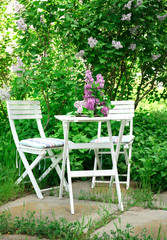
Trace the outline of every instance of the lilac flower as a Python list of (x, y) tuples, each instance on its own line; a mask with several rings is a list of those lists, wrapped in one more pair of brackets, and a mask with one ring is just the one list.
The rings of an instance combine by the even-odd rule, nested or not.
[(139, 26), (138, 25), (130, 28), (129, 29), (130, 33), (133, 35), (135, 35), (137, 33)]
[(133, 51), (135, 50), (136, 46), (136, 44), (132, 44), (127, 48), (130, 49)]
[(20, 18), (17, 22), (17, 23), (19, 30), (26, 30), (27, 29), (27, 25), (25, 23), (23, 18)]
[(75, 57), (78, 58), (82, 58), (84, 54), (84, 50), (80, 50), (76, 55), (75, 53)]
[(77, 113), (82, 113), (83, 109), (83, 107), (86, 107), (86, 102), (84, 101), (76, 101), (74, 104), (74, 105), (77, 109)]
[(134, 0), (129, 1), (126, 5), (125, 3), (124, 10), (126, 8), (131, 9), (131, 5), (133, 1)]
[(94, 110), (95, 106), (95, 99), (93, 98), (88, 98), (86, 104), (86, 108), (90, 110)]
[(121, 45), (120, 41), (117, 41), (113, 40), (112, 42), (112, 46), (116, 48), (116, 49), (123, 48), (122, 43)]
[(8, 54), (12, 54), (14, 49), (12, 47), (8, 46), (7, 46), (5, 50), (5, 52), (10, 53)]
[(93, 86), (90, 84), (86, 84), (84, 88), (87, 89), (89, 89)]
[(166, 14), (162, 16), (158, 15), (157, 17), (159, 21), (163, 21), (167, 16), (167, 12)]
[(92, 49), (97, 43), (98, 42), (96, 38), (94, 38), (90, 37), (89, 39), (88, 37), (88, 44), (89, 44)]
[(24, 65), (25, 64), (21, 61), (20, 57), (17, 57), (17, 65), (12, 64), (11, 67), (11, 71), (16, 72), (17, 75), (20, 75), (20, 72), (24, 73), (22, 72), (26, 71), (22, 68)]
[(158, 55), (153, 54), (152, 57), (153, 62), (154, 61), (158, 59), (160, 56), (161, 58), (161, 54), (156, 54)]
[(137, 0), (137, 5), (136, 3), (135, 7), (142, 5), (143, 1), (144, 0)]
[(93, 78), (90, 70), (87, 70), (86, 73), (85, 78), (86, 76), (85, 82), (90, 84), (94, 82), (94, 79)]
[(125, 15), (127, 14), (123, 14), (121, 20), (124, 21), (130, 21), (131, 20), (131, 16), (132, 14), (130, 12), (129, 14)]
[(84, 94), (84, 99), (88, 99), (88, 98), (92, 97), (92, 92), (90, 90), (86, 89), (84, 91), (85, 96)]
[(24, 5), (19, 3), (18, 1), (14, 1), (13, 3), (15, 12), (18, 13), (19, 13), (25, 9)]
[(40, 23), (45, 23), (45, 20), (44, 15), (41, 15), (40, 18)]
[(7, 5), (6, 8), (6, 13), (8, 14), (12, 14), (13, 12), (13, 7), (11, 3)]
[(106, 106), (105, 106), (101, 109), (101, 113), (105, 116), (107, 116), (108, 112), (109, 112), (109, 108)]
[(5, 85), (3, 85), (3, 88), (0, 88), (0, 99), (3, 100), (9, 100), (10, 98), (10, 88)]
[(104, 86), (105, 81), (102, 75), (100, 74), (99, 73), (96, 77), (97, 80), (95, 82), (96, 84), (99, 83), (99, 87), (96, 88), (103, 88)]

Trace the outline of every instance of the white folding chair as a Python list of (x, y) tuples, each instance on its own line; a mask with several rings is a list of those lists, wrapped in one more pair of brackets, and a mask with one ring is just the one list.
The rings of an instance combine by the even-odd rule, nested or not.
[[(36, 193), (38, 198), (42, 199), (43, 197), (42, 192), (49, 189), (42, 189), (41, 191), (32, 171), (37, 164), (43, 159), (51, 159), (51, 163), (49, 167), (43, 173), (38, 180), (40, 181), (44, 179), (48, 175), (52, 169), (55, 169), (60, 179), (61, 177), (61, 170), (58, 164), (62, 159), (62, 151), (59, 155), (54, 155), (52, 149), (62, 150), (64, 144), (64, 140), (52, 138), (46, 138), (41, 122), (42, 116), (40, 105), (40, 101), (23, 101), (17, 100), (15, 101), (7, 101), (7, 107), (9, 120), (11, 129), (16, 146), (18, 152), (25, 168), (24, 173), (20, 176), (16, 182), (18, 184), (28, 175)], [(34, 138), (24, 139), (20, 141), (19, 140), (15, 124), (15, 120), (19, 120), (20, 119), (29, 119), (36, 120), (40, 136), (39, 138)], [(25, 154), (25, 153), (38, 155), (37, 156), (34, 161), (30, 164), (29, 163)], [(68, 192), (68, 187), (65, 179), (64, 185)]]
[[(126, 177), (126, 181), (118, 181), (121, 183), (126, 184), (126, 188), (128, 189), (130, 185), (130, 163), (132, 152), (132, 144), (134, 140), (133, 129), (134, 106), (134, 101), (131, 100), (127, 101), (111, 101), (111, 104), (116, 106), (113, 109), (109, 110), (109, 114), (115, 115), (116, 116), (120, 114), (130, 114), (131, 118), (127, 121), (126, 122), (126, 126), (129, 126), (129, 134), (127, 135), (123, 135), (122, 142), (121, 141), (122, 149), (119, 153), (124, 155), (125, 160), (127, 167), (127, 173), (125, 174), (118, 174), (118, 176), (121, 176)], [(109, 137), (102, 137), (101, 134), (101, 126), (102, 122), (99, 122), (98, 127), (98, 138), (91, 141), (91, 142), (100, 143), (104, 142), (105, 143), (109, 141)], [(92, 179), (92, 189), (93, 187), (94, 189), (96, 181), (98, 183), (111, 183), (112, 181), (112, 176), (110, 181), (98, 180), (94, 176)], [(107, 154), (112, 154), (108, 151), (104, 151), (104, 149), (100, 149), (98, 152), (99, 157), (100, 157), (100, 155), (102, 160), (102, 155)], [(94, 166), (94, 170), (98, 169), (96, 168), (98, 167), (102, 168), (102, 166), (97, 166), (99, 165), (96, 158), (95, 159)], [(118, 136), (113, 136), (113, 142), (115, 146), (117, 144)], [(101, 165), (102, 165), (102, 161), (101, 160)]]

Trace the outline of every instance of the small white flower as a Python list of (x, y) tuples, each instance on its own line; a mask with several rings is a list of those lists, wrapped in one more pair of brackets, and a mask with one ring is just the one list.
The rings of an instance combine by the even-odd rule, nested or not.
[(5, 52), (10, 53), (8, 54), (12, 54), (14, 49), (12, 47), (8, 46), (7, 46), (5, 50)]
[(37, 10), (38, 12), (42, 12), (44, 10), (39, 8)]
[(131, 20), (131, 16), (132, 14), (130, 12), (129, 14), (125, 15), (127, 14), (123, 14), (121, 20), (124, 21), (130, 21)]
[(161, 58), (161, 54), (156, 54), (158, 55), (153, 54), (152, 57), (153, 62), (154, 61), (158, 59), (160, 56)]
[(130, 49), (133, 51), (135, 50), (136, 46), (136, 44), (132, 44), (127, 48)]
[(117, 41), (113, 40), (112, 42), (112, 46), (117, 49), (123, 48), (122, 43), (121, 45), (120, 41)]
[(26, 30), (27, 29), (27, 25), (25, 23), (23, 18), (20, 18), (17, 22), (17, 23), (19, 30)]
[(91, 36), (89, 39), (88, 37), (88, 44), (89, 44), (92, 49), (97, 43), (98, 42), (96, 38), (93, 39)]
[(84, 54), (84, 50), (81, 50), (76, 54), (75, 55), (76, 58), (80, 58), (81, 57), (82, 58)]
[(38, 54), (36, 59), (39, 63), (42, 59), (43, 58), (39, 55)]

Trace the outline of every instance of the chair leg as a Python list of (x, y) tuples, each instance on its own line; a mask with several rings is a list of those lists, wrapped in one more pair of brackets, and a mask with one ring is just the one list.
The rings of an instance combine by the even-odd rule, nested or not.
[[(98, 150), (95, 149), (94, 152), (95, 155), (94, 166), (93, 170), (95, 170), (93, 171), (97, 170), (97, 166), (101, 171), (102, 169), (102, 168), (101, 164), (99, 160), (99, 157)], [(92, 179), (92, 183), (91, 188), (94, 188), (95, 187), (96, 177), (97, 176), (93, 176)]]
[[(92, 179), (91, 189), (92, 188), (96, 187), (95, 186), (96, 176), (93, 176)], [(97, 160), (95, 156), (94, 162), (94, 166), (93, 170), (95, 171), (97, 168)]]
[(125, 159), (127, 166), (127, 175), (126, 188), (128, 191), (130, 184), (130, 165), (129, 161), (130, 157), (131, 149), (129, 149), (129, 153), (128, 155), (127, 148), (124, 147), (124, 151)]
[(129, 189), (130, 185), (130, 163), (128, 163), (127, 176), (127, 187), (126, 185), (127, 191)]
[(43, 199), (43, 196), (39, 187), (33, 174), (31, 170), (32, 166), (30, 168), (30, 165), (29, 165), (25, 155), (23, 152), (19, 151), (20, 156), (22, 160), (26, 170), (25, 173), (27, 176), (27, 173), (31, 181), (33, 186), (38, 198), (41, 199)]
[[(43, 156), (37, 156), (37, 158), (33, 161), (31, 165), (29, 165), (29, 166), (31, 170), (39, 163)], [(21, 176), (17, 179), (16, 184), (19, 184), (28, 174), (27, 170), (25, 170)]]
[[(51, 159), (52, 163), (46, 171), (40, 176), (39, 181), (41, 181), (48, 173), (49, 175), (50, 170), (51, 171), (54, 167), (56, 171), (60, 179), (61, 179), (61, 170), (58, 164), (62, 159), (63, 158), (63, 154), (60, 154), (57, 158), (57, 160), (55, 157), (51, 157)], [(65, 178), (63, 183), (66, 190), (67, 192), (68, 190), (68, 185), (66, 180)], [(54, 155), (51, 149), (49, 150), (48, 151), (49, 156), (53, 156)]]

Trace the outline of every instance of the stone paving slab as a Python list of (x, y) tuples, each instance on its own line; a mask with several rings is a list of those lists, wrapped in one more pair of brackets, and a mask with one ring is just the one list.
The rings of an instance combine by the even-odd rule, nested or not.
[(96, 231), (93, 233), (95, 234), (99, 233), (99, 237), (100, 236), (105, 232), (110, 235), (110, 231), (113, 230), (115, 231), (116, 229), (115, 225), (122, 230), (128, 229), (126, 227), (127, 224), (131, 224), (134, 228), (133, 229), (134, 235), (139, 234), (141, 233), (142, 229), (146, 228), (146, 233), (149, 235), (151, 232), (153, 239), (157, 239), (159, 228), (161, 225), (161, 238), (159, 238), (164, 240), (164, 235), (167, 239), (167, 211), (159, 210), (154, 210), (146, 209), (139, 207), (132, 207), (130, 210), (123, 213), (116, 219), (107, 224), (107, 225)]
[[(10, 211), (12, 217), (19, 216), (26, 216), (27, 210), (35, 211), (35, 217), (38, 218), (42, 215), (43, 217), (47, 217), (51, 220), (53, 219), (66, 218), (69, 222), (78, 221), (82, 221), (83, 216), (84, 214), (85, 224), (91, 219), (96, 221), (100, 219), (100, 214), (103, 210), (102, 209), (104, 208), (111, 213), (116, 213), (118, 206), (114, 204), (98, 202), (94, 201), (79, 200), (75, 199), (74, 202), (75, 213), (73, 216), (70, 212), (70, 205), (69, 198), (65, 197), (61, 200), (55, 196), (51, 196), (48, 192), (42, 200), (38, 199), (34, 193), (30, 195), (16, 200), (8, 203), (0, 207), (0, 214), (4, 211)], [(126, 225), (129, 224), (133, 225), (134, 229), (133, 228), (134, 234), (140, 233), (143, 228), (146, 228), (146, 232), (149, 234), (151, 231), (154, 236), (155, 240), (158, 233), (159, 227), (161, 224), (161, 232), (165, 234), (167, 240), (167, 210), (154, 210), (146, 209), (138, 207), (133, 207), (128, 211), (124, 212), (116, 219), (112, 221), (94, 232), (100, 235), (104, 232), (110, 234), (110, 230), (115, 230), (114, 222), (119, 228), (119, 218), (121, 221), (121, 228), (122, 230), (126, 229)], [(93, 194), (92, 190), (90, 186), (90, 182), (74, 182), (73, 187), (74, 195), (78, 195), (80, 191), (88, 192)], [(17, 236), (9, 235), (0, 236), (0, 240), (37, 240), (38, 238), (31, 237), (22, 235)], [(167, 192), (157, 195), (155, 203), (159, 207), (167, 207)], [(106, 187), (101, 186), (94, 191), (98, 193), (106, 192)], [(163, 235), (161, 235), (161, 239), (165, 240), (164, 239)], [(122, 188), (122, 192), (126, 191)]]

